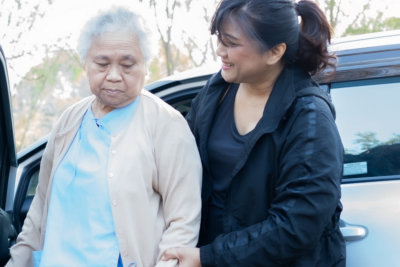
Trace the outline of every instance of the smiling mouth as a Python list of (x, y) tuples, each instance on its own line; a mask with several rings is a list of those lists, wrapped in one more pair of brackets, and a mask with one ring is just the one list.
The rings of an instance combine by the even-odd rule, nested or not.
[(235, 65), (233, 64), (231, 64), (222, 62), (222, 69), (226, 70), (231, 68)]

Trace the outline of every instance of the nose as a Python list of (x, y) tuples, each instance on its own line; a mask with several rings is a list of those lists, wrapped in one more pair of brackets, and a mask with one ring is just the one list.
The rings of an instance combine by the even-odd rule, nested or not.
[(110, 81), (117, 82), (121, 80), (122, 79), (120, 71), (120, 69), (116, 66), (111, 65), (111, 66), (107, 74), (106, 79)]
[(226, 49), (225, 45), (221, 42), (219, 41), (217, 45), (216, 54), (218, 56), (222, 58), (226, 56), (227, 52), (226, 54)]

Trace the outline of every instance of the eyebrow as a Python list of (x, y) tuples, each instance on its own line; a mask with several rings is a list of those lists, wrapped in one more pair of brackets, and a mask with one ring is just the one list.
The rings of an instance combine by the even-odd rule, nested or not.
[[(136, 59), (137, 58), (131, 55), (124, 55), (123, 57), (122, 55), (122, 60), (131, 60), (135, 61)], [(104, 55), (97, 55), (99, 56), (95, 56), (94, 59), (95, 60), (109, 60), (109, 57)]]
[(122, 58), (122, 60), (131, 60), (135, 61), (136, 59), (137, 58), (131, 55), (124, 55)]
[(100, 56), (96, 56), (95, 55), (94, 60), (108, 60), (109, 58), (109, 57), (102, 55), (98, 55)]
[(240, 39), (228, 33), (224, 32), (217, 38), (220, 40), (220, 41), (224, 43), (224, 41), (223, 40), (231, 42), (237, 43), (241, 40)]
[(236, 37), (227, 33), (223, 33), (222, 35), (226, 38), (227, 38), (237, 41), (240, 39)]

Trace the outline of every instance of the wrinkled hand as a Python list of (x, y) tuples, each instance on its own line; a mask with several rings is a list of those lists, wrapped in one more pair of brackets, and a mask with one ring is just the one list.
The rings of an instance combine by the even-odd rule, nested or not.
[(166, 261), (167, 260), (173, 259), (177, 259), (179, 263), (179, 267), (201, 267), (200, 256), (200, 249), (198, 248), (170, 248), (172, 249), (167, 249), (163, 255), (162, 260)]

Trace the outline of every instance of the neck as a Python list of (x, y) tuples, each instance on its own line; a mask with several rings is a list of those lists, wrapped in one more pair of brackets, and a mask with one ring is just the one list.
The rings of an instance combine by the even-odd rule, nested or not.
[(96, 98), (93, 102), (91, 106), (92, 111), (95, 118), (100, 118), (102, 117), (113, 110), (115, 109), (113, 107), (107, 106), (102, 103)]

